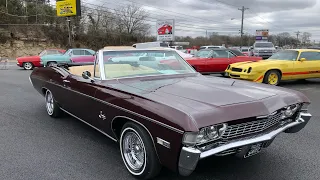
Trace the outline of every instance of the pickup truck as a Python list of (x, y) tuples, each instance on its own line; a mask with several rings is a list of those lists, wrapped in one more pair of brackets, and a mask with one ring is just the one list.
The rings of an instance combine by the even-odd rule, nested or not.
[(272, 42), (256, 42), (250, 47), (251, 51), (251, 56), (262, 57), (264, 59), (266, 59), (270, 57), (275, 53), (276, 53), (276, 49), (273, 44)]

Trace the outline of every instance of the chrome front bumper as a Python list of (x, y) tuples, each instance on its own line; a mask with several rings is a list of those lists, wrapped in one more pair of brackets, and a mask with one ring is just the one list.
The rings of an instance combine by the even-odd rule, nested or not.
[(228, 143), (223, 145), (203, 152), (193, 147), (183, 147), (180, 154), (179, 161), (179, 171), (180, 175), (184, 176), (188, 176), (193, 172), (197, 165), (199, 160), (219, 153), (233, 148), (237, 148), (257, 143), (264, 142), (272, 141), (276, 136), (282, 132), (289, 133), (295, 133), (299, 131), (304, 128), (311, 118), (313, 116), (309, 113), (300, 112), (298, 118), (294, 121), (277, 129), (267, 133), (257, 136)]

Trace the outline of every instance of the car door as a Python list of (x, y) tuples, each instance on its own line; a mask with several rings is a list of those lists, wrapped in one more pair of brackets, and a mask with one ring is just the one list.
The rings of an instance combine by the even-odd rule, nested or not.
[(60, 56), (56, 56), (57, 58), (56, 57), (57, 62), (63, 63), (67, 63), (71, 62), (70, 58), (73, 56), (74, 50), (68, 50), (65, 54)]
[(224, 72), (227, 67), (230, 63), (230, 58), (229, 58), (231, 55), (228, 51), (224, 50), (213, 50), (212, 53), (211, 57), (208, 58), (206, 62), (206, 70), (209, 72), (215, 72), (219, 73), (220, 72)]
[[(67, 111), (74, 115), (80, 119), (95, 127), (99, 128), (96, 122), (99, 117), (100, 113), (99, 108), (101, 106), (99, 102), (94, 98), (96, 93), (97, 89), (101, 83), (100, 73), (98, 76), (95, 72), (96, 70), (99, 73), (98, 69), (94, 68), (94, 65), (90, 65), (86, 66), (76, 66), (76, 69), (73, 70), (72, 67), (69, 68), (71, 73), (69, 76), (64, 79), (64, 84), (65, 88), (69, 89), (70, 93), (65, 95), (66, 98), (64, 104), (66, 104)], [(92, 79), (86, 79), (81, 76), (83, 71), (88, 71), (93, 75)], [(94, 79), (94, 81), (91, 80)]]
[[(319, 78), (320, 76), (320, 52), (314, 51), (304, 51), (306, 52), (301, 52), (298, 61), (295, 62), (295, 69), (299, 70), (298, 71), (297, 73), (299, 73), (298, 78), (304, 78), (302, 79), (309, 78)], [(305, 59), (302, 59), (303, 58)]]

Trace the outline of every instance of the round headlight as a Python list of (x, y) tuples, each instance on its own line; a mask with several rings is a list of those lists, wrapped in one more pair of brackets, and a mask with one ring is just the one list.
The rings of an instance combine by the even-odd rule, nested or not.
[(205, 129), (201, 129), (199, 132), (198, 136), (197, 134), (196, 142), (200, 142), (204, 139), (205, 135)]
[(290, 117), (294, 115), (297, 110), (298, 110), (299, 106), (298, 104), (293, 104), (295, 105), (291, 105), (286, 108), (283, 112), (282, 116), (281, 117), (282, 119)]
[(220, 135), (218, 134), (217, 127), (215, 126), (209, 126), (211, 127), (207, 128), (207, 137), (210, 139), (214, 139), (218, 137)]
[(287, 117), (289, 117), (293, 115), (294, 114), (292, 109), (289, 107), (284, 111), (284, 115)]

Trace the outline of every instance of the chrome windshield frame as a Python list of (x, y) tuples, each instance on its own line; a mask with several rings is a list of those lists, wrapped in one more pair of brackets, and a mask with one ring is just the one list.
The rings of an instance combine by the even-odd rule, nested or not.
[[(101, 80), (106, 80), (123, 79), (134, 78), (141, 77), (145, 77), (143, 76), (127, 77), (117, 78), (107, 79), (106, 76), (104, 65), (104, 52), (111, 51), (124, 51), (128, 49), (118, 50), (108, 50), (102, 49), (97, 51), (99, 52), (97, 53), (99, 60), (100, 74)], [(179, 55), (179, 53), (175, 52), (175, 50), (171, 49), (168, 51), (171, 51), (177, 54), (181, 59), (185, 61), (186, 64), (190, 69), (191, 70), (195, 72), (185, 73), (188, 74), (198, 74), (192, 67), (184, 58)], [(157, 50), (159, 49), (137, 49), (138, 50)], [(161, 51), (162, 50), (163, 52), (163, 49), (161, 49), (158, 50)], [(164, 49), (165, 50), (169, 50), (168, 49)], [(172, 75), (171, 73), (170, 75)]]
[(104, 67), (104, 61), (103, 54), (104, 50), (99, 50), (98, 53), (98, 57), (96, 58), (99, 58), (99, 62), (100, 76), (101, 80), (106, 80), (106, 75)]

